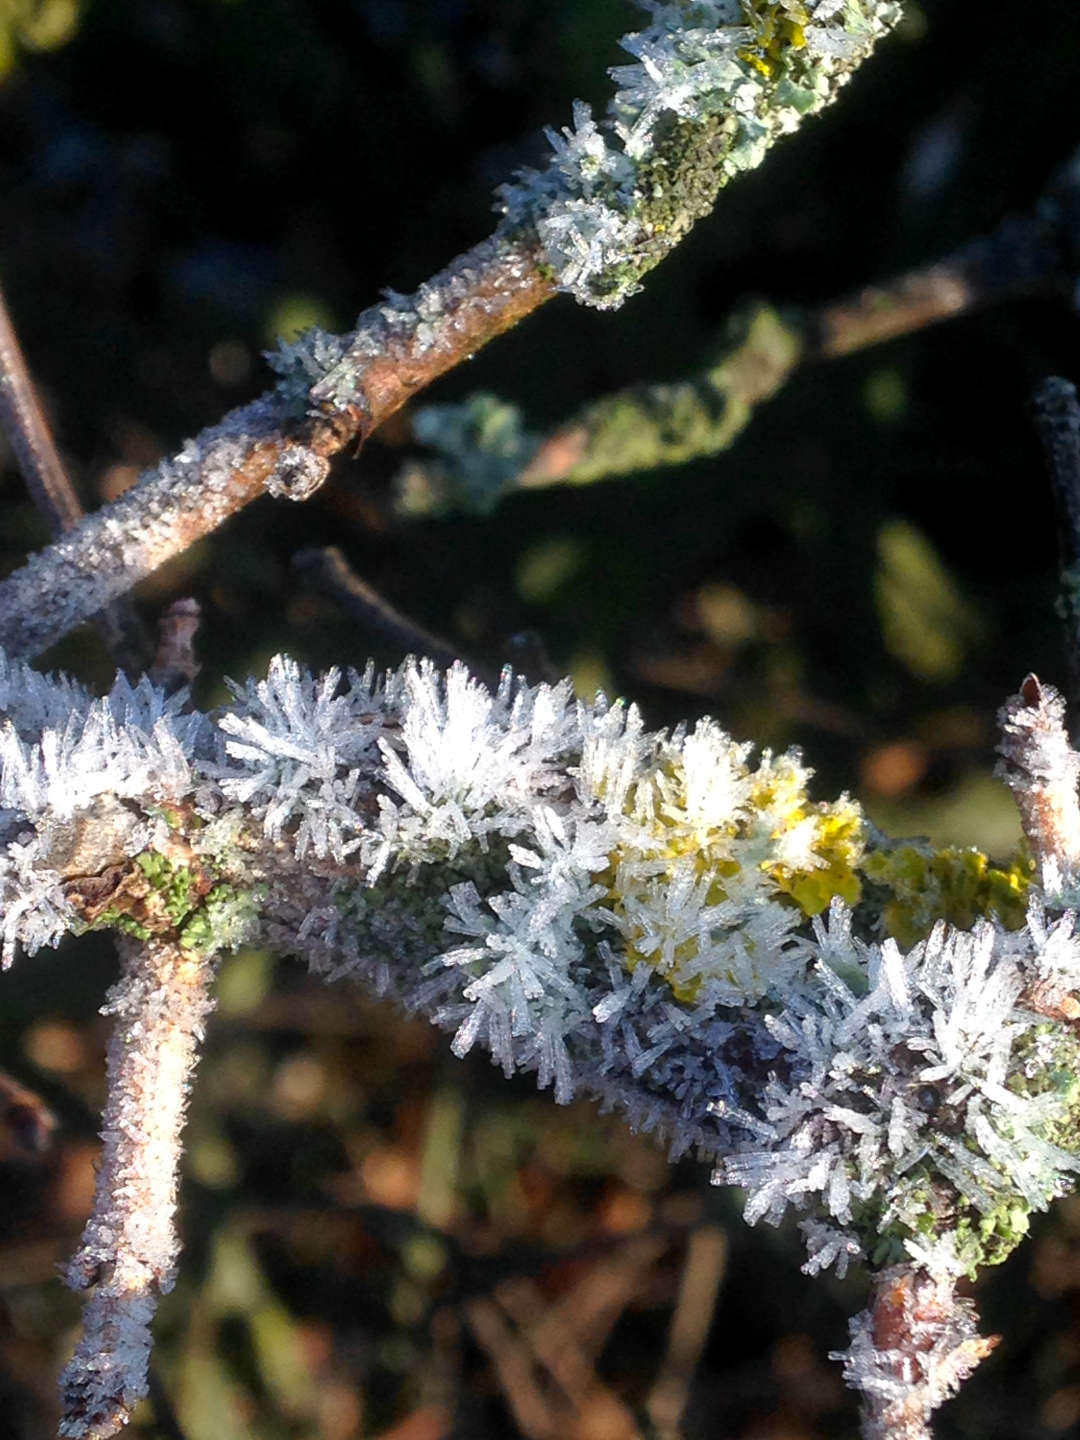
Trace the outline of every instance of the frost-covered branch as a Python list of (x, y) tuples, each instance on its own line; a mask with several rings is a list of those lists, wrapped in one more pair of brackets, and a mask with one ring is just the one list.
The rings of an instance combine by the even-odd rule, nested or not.
[(651, 23), (621, 41), (633, 62), (611, 71), (617, 87), (606, 118), (597, 124), (586, 105), (575, 105), (573, 126), (549, 134), (554, 154), (544, 170), (524, 173), (501, 191), (502, 220), (492, 237), (460, 257), (410, 296), (395, 294), (363, 313), (354, 332), (339, 337), (315, 329), (270, 357), (281, 381), (263, 397), (231, 413), (143, 476), (137, 485), (0, 584), (0, 642), (11, 655), (34, 656), (262, 493), (304, 500), (325, 482), (333, 455), (366, 437), (410, 397), (561, 290), (602, 309), (619, 305), (713, 204), (727, 180), (759, 163), (773, 142), (831, 100), (901, 13), (895, 0), (645, 0)]
[[(136, 486), (86, 519), (0, 584), (0, 642), (13, 654), (36, 655), (262, 494), (305, 500), (326, 481), (331, 458), (348, 445), (362, 441), (412, 394), (467, 357), (556, 292), (538, 269), (536, 247), (497, 237), (467, 252), (409, 298), (395, 297), (366, 311), (351, 336), (312, 333), (294, 346), (283, 346), (277, 364), (291, 375), (258, 399), (233, 411), (142, 476)], [(334, 402), (324, 410), (316, 390), (345, 352), (352, 355), (350, 395), (334, 389)]]
[[(1026, 1232), (1028, 1215), (1071, 1187), (1080, 1168), (1080, 1044), (1062, 1000), (1080, 991), (1080, 940), (1073, 927), (1071, 870), (1046, 840), (1037, 884), (1025, 859), (997, 868), (979, 852), (882, 841), (851, 800), (813, 801), (798, 753), (754, 755), (708, 720), (672, 734), (647, 732), (633, 707), (574, 701), (568, 685), (530, 687), (506, 674), (494, 695), (456, 666), (443, 676), (426, 661), (388, 673), (309, 675), (278, 659), (265, 680), (237, 687), (232, 708), (203, 716), (145, 682), (96, 700), (66, 679), (49, 680), (16, 663), (0, 670), (0, 901), (8, 957), (85, 928), (113, 927), (168, 955), (202, 957), (247, 940), (302, 957), (329, 980), (353, 976), (451, 1031), (457, 1055), (482, 1046), (505, 1072), (532, 1071), (560, 1102), (588, 1094), (666, 1139), (673, 1154), (694, 1150), (715, 1162), (717, 1182), (742, 1186), (748, 1222), (799, 1215), (811, 1273), (860, 1259), (953, 1277), (1003, 1259)], [(1022, 808), (1055, 763), (1074, 776), (1076, 757), (1058, 757), (1061, 703), (1047, 687), (1027, 688), (1006, 707), (1004, 749)]]

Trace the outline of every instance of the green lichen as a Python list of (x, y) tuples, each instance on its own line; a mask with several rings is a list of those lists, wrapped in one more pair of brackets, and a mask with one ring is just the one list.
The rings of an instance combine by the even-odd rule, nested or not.
[(138, 920), (119, 906), (110, 906), (88, 925), (78, 927), (75, 933), (81, 933), (85, 930), (93, 931), (109, 929), (113, 929), (143, 941), (150, 939), (153, 932), (148, 926)]
[(571, 432), (582, 431), (587, 436), (583, 453), (565, 477), (569, 483), (586, 484), (600, 479), (686, 462), (719, 453), (730, 447), (749, 421), (756, 404), (774, 394), (798, 362), (803, 344), (800, 334), (775, 310), (762, 304), (736, 320), (731, 342), (722, 356), (696, 379), (676, 384), (631, 387), (590, 406), (565, 427)]
[(157, 892), (165, 915), (174, 927), (178, 927), (198, 903), (200, 880), (191, 869), (177, 864), (158, 851), (148, 850), (136, 856), (134, 862), (150, 883), (153, 890)]
[(1015, 1065), (1008, 1083), (1009, 1088), (1026, 1099), (1039, 1098), (1052, 1100), (1049, 1115), (1039, 1132), (1040, 1138), (1070, 1153), (1080, 1155), (1080, 1038), (1071, 1028), (1048, 1022), (1032, 1028), (1019, 1037), (1013, 1051)]
[(1029, 1232), (1031, 1207), (1012, 1186), (1004, 1186), (985, 1211), (973, 1206), (924, 1162), (905, 1175), (889, 1194), (887, 1210), (883, 1216), (881, 1205), (870, 1205), (857, 1219), (857, 1228), (865, 1237), (871, 1265), (877, 1268), (910, 1260), (907, 1241), (925, 1245), (948, 1233), (960, 1271), (973, 1281), (984, 1266), (1002, 1264)]
[(638, 222), (645, 236), (632, 253), (595, 275), (589, 287), (598, 304), (609, 307), (637, 290), (643, 277), (713, 208), (721, 188), (736, 175), (757, 166), (778, 137), (795, 129), (802, 117), (824, 106), (871, 49), (874, 41), (899, 19), (899, 7), (850, 0), (842, 24), (853, 46), (845, 60), (825, 59), (808, 42), (807, 28), (814, 18), (805, 5), (789, 0), (744, 0), (745, 18), (754, 35), (736, 52), (757, 92), (752, 111), (724, 92), (700, 96), (701, 115), (687, 117), (668, 112), (654, 127), (650, 149), (637, 166), (634, 202), (627, 217)]
[(267, 890), (263, 885), (240, 886), (219, 881), (205, 896), (184, 922), (180, 930), (179, 941), (182, 947), (208, 955), (249, 943), (257, 933)]

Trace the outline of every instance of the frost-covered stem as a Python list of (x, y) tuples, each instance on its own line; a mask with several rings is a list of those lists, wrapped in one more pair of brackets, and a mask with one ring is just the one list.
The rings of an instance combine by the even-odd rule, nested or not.
[(83, 1337), (61, 1380), (63, 1403), (62, 1435), (97, 1440), (117, 1433), (129, 1420), (133, 1407), (146, 1393), (152, 1321), (160, 1295), (172, 1288), (179, 1245), (174, 1226), (182, 1129), (190, 1083), (211, 999), (212, 962), (173, 942), (120, 940), (123, 976), (110, 993), (104, 1010), (116, 1017), (107, 1063), (108, 1097), (104, 1118), (103, 1151), (92, 1214), (65, 1277), (73, 1289), (94, 1289), (85, 1307)]
[(459, 257), (412, 296), (368, 309), (351, 335), (323, 338), (325, 362), (306, 374), (299, 390), (295, 375), (185, 444), (177, 454), (145, 472), (136, 486), (88, 518), (0, 584), (0, 642), (9, 654), (32, 658), (264, 492), (306, 500), (327, 479), (330, 459), (347, 445), (363, 440), (408, 399), (555, 294), (555, 286), (539, 272), (535, 251), (528, 243), (495, 236)]
[(851, 1320), (851, 1346), (835, 1358), (843, 1360), (845, 1380), (862, 1395), (862, 1440), (931, 1440), (930, 1415), (949, 1397), (996, 1346), (998, 1337), (980, 1337), (973, 1302), (956, 1296), (953, 1277), (929, 1274), (915, 1265), (907, 1264), (889, 1268), (876, 1276), (871, 1307)]
[(1060, 563), (1059, 587), (1059, 611), (1065, 627), (1065, 652), (1068, 677), (1068, 698), (1075, 726), (1080, 707), (1080, 407), (1075, 386), (1065, 379), (1051, 376), (1040, 385), (1032, 398), (1036, 424), (1042, 444), (1056, 510)]
[(1071, 746), (1065, 724), (1065, 703), (1053, 686), (1043, 684), (1033, 675), (1026, 676), (1019, 693), (1008, 700), (997, 716), (1002, 737), (997, 750), (1002, 757), (999, 772), (1014, 793), (1025, 837), (1038, 870), (1040, 884), (1049, 897), (1058, 897), (1075, 885), (1080, 872), (1080, 801), (1076, 792), (1080, 773), (1080, 756)]

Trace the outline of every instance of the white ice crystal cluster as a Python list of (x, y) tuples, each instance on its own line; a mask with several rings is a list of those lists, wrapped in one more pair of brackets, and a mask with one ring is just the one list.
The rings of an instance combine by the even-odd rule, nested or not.
[(60, 884), (64, 876), (97, 869), (147, 846), (154, 828), (150, 805), (189, 792), (193, 782), (193, 760), (206, 725), (204, 716), (184, 712), (185, 695), (168, 696), (144, 678), (134, 688), (120, 675), (110, 694), (98, 700), (71, 679), (44, 677), (22, 663), (10, 663), (0, 651), (0, 931), (5, 965), (10, 963), (17, 942), (30, 952), (55, 942), (75, 921)]
[(804, 1226), (811, 1274), (835, 1262), (842, 1272), (867, 1230), (878, 1237), (880, 1259), (915, 1255), (934, 1273), (967, 1271), (992, 1256), (995, 1242), (1005, 1254), (1026, 1227), (1026, 1211), (1041, 1209), (1074, 1183), (1080, 1158), (1061, 1144), (1077, 1114), (1076, 1045), (1070, 1033), (1023, 1008), (1020, 997), (1042, 976), (1067, 976), (1072, 989), (1080, 985), (1080, 948), (1071, 913), (1048, 925), (1037, 900), (1033, 900), (1026, 927), (1014, 933), (982, 920), (968, 933), (940, 924), (904, 956), (892, 940), (868, 945), (853, 937), (850, 912), (835, 901), (827, 921), (814, 920), (805, 981), (788, 992), (784, 1011), (764, 1020), (782, 1056), (753, 1111), (761, 1139), (723, 1160), (716, 1178), (746, 1188), (746, 1219), (778, 1222), (789, 1206), (813, 1215)]
[[(553, 152), (546, 169), (524, 171), (499, 194), (510, 228), (532, 224), (560, 287), (585, 304), (612, 309), (637, 290), (639, 273), (651, 267), (702, 213), (700, 194), (709, 191), (708, 209), (716, 190), (734, 176), (759, 164), (774, 139), (797, 128), (805, 116), (824, 106), (900, 15), (897, 0), (637, 0), (652, 22), (619, 42), (634, 62), (609, 70), (617, 87), (606, 118), (598, 124), (587, 105), (575, 102), (572, 126), (546, 132)], [(672, 186), (687, 183), (686, 165), (677, 183), (657, 162), (674, 121), (716, 129), (701, 168), (715, 172), (692, 183), (680, 215), (668, 213), (680, 201)], [(677, 146), (684, 161), (688, 146), (682, 136)]]
[(871, 1253), (965, 1271), (1014, 1244), (1030, 1212), (1063, 1190), (1077, 1170), (1080, 1045), (1067, 1026), (1028, 1005), (1041, 983), (1059, 996), (1080, 988), (1080, 947), (1071, 916), (1032, 900), (1025, 927), (1012, 933), (990, 919), (962, 931), (943, 925), (902, 954), (860, 892), (863, 822), (852, 802), (811, 803), (798, 755), (758, 756), (706, 720), (688, 732), (648, 733), (634, 707), (576, 701), (568, 684), (532, 687), (507, 674), (493, 694), (455, 665), (444, 675), (422, 660), (389, 672), (311, 674), (278, 658), (265, 679), (234, 687), (234, 705), (205, 716), (143, 682), (96, 699), (74, 683), (0, 665), (0, 890), (6, 951), (54, 943), (64, 931), (103, 923), (206, 953), (246, 937), (301, 955), (326, 977), (356, 976), (452, 1031), (456, 1053), (482, 1046), (505, 1071), (529, 1070), (563, 1102), (581, 1093), (622, 1109), (636, 1125), (719, 1160), (718, 1179), (745, 1187), (747, 1219), (777, 1221), (789, 1206), (801, 1213), (813, 1271)]

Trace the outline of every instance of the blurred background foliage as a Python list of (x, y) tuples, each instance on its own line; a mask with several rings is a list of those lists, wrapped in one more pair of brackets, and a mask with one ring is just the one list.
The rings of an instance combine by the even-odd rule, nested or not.
[[(632, 1436), (813, 1440), (854, 1436), (854, 1408), (825, 1352), (842, 1345), (862, 1282), (805, 1279), (795, 1233), (742, 1228), (734, 1199), (587, 1106), (563, 1111), (475, 1059), (458, 1064), (430, 1029), (253, 951), (228, 959), (190, 1121), (181, 1281), (160, 1314), (157, 1389), (136, 1430), (197, 1440), (267, 1437), (627, 1440)], [(1015, 302), (798, 375), (724, 457), (631, 480), (515, 495), (485, 519), (395, 520), (390, 489), (410, 452), (407, 422), (391, 424), (306, 507), (263, 501), (145, 583), (137, 599), (150, 620), (179, 593), (203, 603), (201, 704), (223, 699), (222, 676), (258, 672), (279, 648), (315, 665), (399, 659), (300, 583), (289, 563), (301, 546), (334, 543), (397, 608), (479, 661), (502, 664), (518, 631), (535, 631), (558, 671), (638, 701), (656, 726), (708, 713), (768, 746), (803, 745), (826, 793), (851, 788), (886, 828), (1007, 851), (1017, 832), (1010, 804), (992, 777), (995, 709), (1028, 669), (1059, 679), (1053, 520), (1026, 408), (1032, 385), (1048, 373), (1080, 374), (1078, 317), (1060, 305)], [(67, 460), (91, 508), (131, 483), (141, 467), (267, 385), (261, 350), (311, 320), (344, 329), (384, 285), (407, 291), (491, 228), (491, 187), (543, 153), (542, 124), (567, 124), (575, 95), (603, 104), (615, 43), (639, 12), (610, 0), (0, 0), (0, 276)], [(747, 296), (811, 306), (939, 255), (1031, 203), (1080, 141), (1080, 6), (922, 0), (842, 100), (739, 184), (624, 311), (600, 315), (559, 300), (440, 384), (432, 400), (496, 391), (542, 430), (629, 381), (678, 378), (719, 351), (729, 315)], [(53, 1279), (90, 1203), (106, 1028), (95, 1012), (115, 968), (109, 950), (86, 945), (20, 965), (2, 983), (3, 1063), (56, 1118), (10, 1096), (0, 1137), (0, 1434), (46, 1437), (55, 1425), (53, 1377), (77, 1322), (77, 1303)], [(1055, 1437), (1080, 1426), (1080, 1206), (1066, 1202), (1039, 1227), (1034, 1242), (979, 1286), (986, 1324), (1006, 1341), (938, 1424), (941, 1437)], [(0, 448), (0, 571), (47, 538)], [(109, 665), (92, 635), (73, 635), (48, 659), (104, 683)]]

